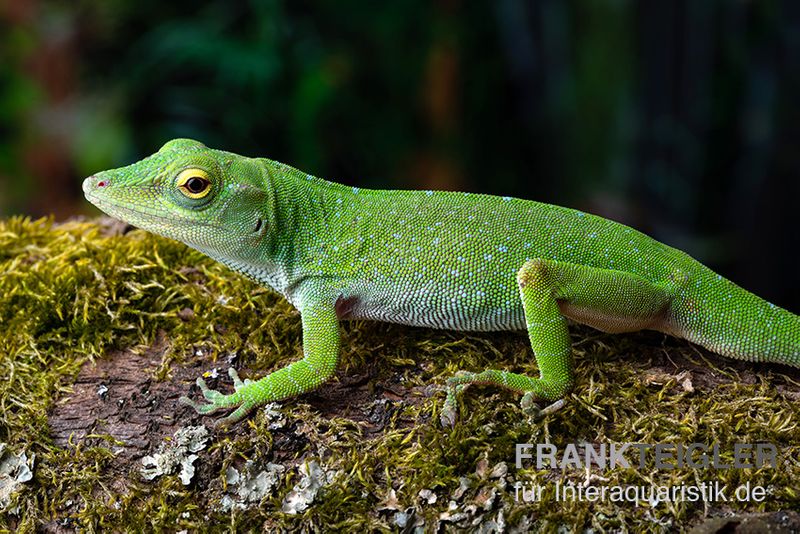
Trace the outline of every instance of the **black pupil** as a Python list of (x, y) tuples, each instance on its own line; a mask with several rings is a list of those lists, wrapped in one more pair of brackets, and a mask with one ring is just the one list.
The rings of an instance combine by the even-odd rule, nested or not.
[(204, 179), (197, 177), (191, 177), (186, 182), (185, 186), (190, 192), (195, 194), (200, 193), (206, 188), (206, 182)]

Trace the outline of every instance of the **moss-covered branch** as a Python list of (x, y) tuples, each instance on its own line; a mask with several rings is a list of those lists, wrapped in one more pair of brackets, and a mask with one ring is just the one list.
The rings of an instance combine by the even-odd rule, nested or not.
[[(62, 224), (14, 218), (0, 223), (0, 418), (0, 439), (13, 453), (35, 454), (34, 479), (21, 484), (0, 516), (0, 528), (30, 531), (47, 525), (86, 530), (118, 530), (310, 527), (391, 531), (416, 526), (466, 528), (618, 528), (633, 531), (656, 531), (698, 523), (707, 515), (792, 509), (800, 504), (796, 488), (800, 467), (792, 461), (775, 469), (717, 470), (691, 469), (517, 470), (514, 465), (516, 443), (591, 444), (635, 442), (719, 444), (728, 456), (734, 443), (765, 441), (775, 444), (783, 457), (795, 457), (800, 440), (797, 373), (789, 369), (728, 361), (698, 350), (684, 342), (652, 333), (613, 337), (582, 328), (572, 328), (579, 383), (566, 408), (538, 422), (526, 420), (514, 395), (491, 388), (469, 390), (459, 425), (446, 431), (437, 424), (442, 395), (433, 387), (458, 369), (472, 370), (495, 366), (536, 374), (524, 334), (469, 335), (356, 321), (344, 327), (343, 367), (337, 380), (314, 393), (259, 412), (227, 433), (214, 433), (192, 463), (196, 473), (186, 486), (176, 472), (145, 480), (140, 458), (153, 455), (182, 428), (210, 423), (176, 401), (191, 390), (194, 378), (203, 372), (215, 387), (231, 388), (225, 369), (233, 364), (244, 377), (257, 377), (301, 355), (299, 315), (284, 300), (180, 244), (134, 230), (126, 233), (109, 221), (79, 221)], [(637, 507), (607, 502), (553, 502), (554, 482), (586, 482), (601, 486), (693, 483), (710, 480), (734, 486), (747, 482), (773, 488), (764, 503), (642, 503)], [(543, 502), (515, 503), (515, 482), (544, 486)], [(286, 506), (308, 497), (309, 506)]]

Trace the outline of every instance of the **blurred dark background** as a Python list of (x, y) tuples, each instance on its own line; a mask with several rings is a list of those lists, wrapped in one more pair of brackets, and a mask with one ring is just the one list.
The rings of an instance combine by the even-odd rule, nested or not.
[(800, 2), (687, 0), (666, 2), (533, 0), (364, 2), (251, 0), (206, 2), (138, 0), (0, 0), (0, 216), (17, 214), (68, 216), (97, 213), (81, 200), (80, 179), (96, 171), (126, 164), (154, 152), (170, 137), (193, 137), (213, 147), (276, 159), (328, 179), (366, 187), (456, 189), (517, 196), (580, 208), (625, 222), (697, 257), (738, 283), (794, 311), (800, 311), (798, 212), (798, 144), (800, 133)]

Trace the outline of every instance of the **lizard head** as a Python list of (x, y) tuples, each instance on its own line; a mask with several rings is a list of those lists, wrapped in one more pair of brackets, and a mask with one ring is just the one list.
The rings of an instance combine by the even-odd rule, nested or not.
[(210, 149), (199, 142), (187, 139), (176, 139), (166, 143), (157, 153), (128, 166), (98, 173), (83, 180), (83, 189), (87, 199), (106, 213), (138, 227), (166, 237), (178, 240), (206, 252), (214, 252), (229, 256), (238, 256), (243, 250), (252, 249), (253, 242), (260, 242), (269, 226), (268, 192), (262, 167), (254, 160), (223, 151)]

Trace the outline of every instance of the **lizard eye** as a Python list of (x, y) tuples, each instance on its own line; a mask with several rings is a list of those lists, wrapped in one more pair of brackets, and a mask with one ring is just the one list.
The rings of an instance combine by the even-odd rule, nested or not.
[(179, 187), (180, 192), (189, 198), (198, 199), (205, 197), (209, 192), (211, 188), (211, 181), (207, 172), (201, 169), (193, 168), (183, 170), (178, 176), (176, 185)]

